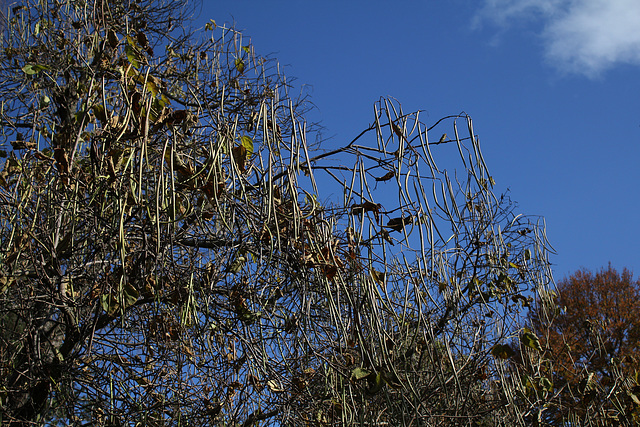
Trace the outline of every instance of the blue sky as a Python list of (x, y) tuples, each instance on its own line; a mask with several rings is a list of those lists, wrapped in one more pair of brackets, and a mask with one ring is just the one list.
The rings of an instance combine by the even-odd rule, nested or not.
[(400, 101), (405, 111), (424, 110), (423, 120), (430, 124), (443, 116), (465, 112), (471, 116), (490, 170), (500, 191), (509, 190), (521, 213), (545, 216), (548, 238), (558, 253), (551, 258), (557, 280), (579, 268), (600, 269), (610, 261), (615, 268), (627, 267), (640, 275), (640, 190), (640, 2), (636, 0), (453, 0), (347, 1), (257, 0), (203, 1), (199, 24), (213, 18), (218, 24), (232, 23), (250, 38), (257, 54), (276, 56), (298, 88), (305, 87), (317, 108), (308, 119), (322, 122), (327, 149), (346, 144), (372, 121), (372, 104), (382, 96), (392, 96)]

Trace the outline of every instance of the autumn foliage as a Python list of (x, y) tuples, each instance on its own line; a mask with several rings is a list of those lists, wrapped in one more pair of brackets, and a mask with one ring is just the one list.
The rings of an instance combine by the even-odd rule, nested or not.
[(583, 421), (592, 412), (591, 419), (599, 419), (606, 424), (610, 422), (635, 419), (639, 405), (637, 376), (640, 358), (640, 280), (634, 280), (633, 274), (625, 268), (621, 274), (610, 265), (594, 273), (584, 268), (557, 283), (554, 312), (533, 311), (530, 317), (531, 324), (540, 338), (544, 352), (545, 369), (552, 377), (555, 391), (561, 402), (554, 410), (556, 419), (567, 419), (571, 413)]

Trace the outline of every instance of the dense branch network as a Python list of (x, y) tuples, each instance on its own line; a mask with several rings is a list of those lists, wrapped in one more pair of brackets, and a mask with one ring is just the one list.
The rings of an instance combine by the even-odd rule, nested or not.
[[(508, 196), (496, 196), (469, 116), (450, 116), (428, 127), (417, 112), (405, 114), (396, 100), (384, 98), (375, 103), (371, 124), (347, 146), (321, 153), (307, 142), (306, 102), (291, 95), (290, 86), (273, 61), (256, 55), (249, 41), (239, 33), (211, 22), (194, 34), (185, 31), (179, 12), (188, 12), (180, 2), (94, 0), (89, 2), (38, 2), (10, 9), (0, 59), (2, 141), (8, 149), (0, 182), (3, 260), (1, 272), (2, 416), (9, 421), (59, 420), (162, 425), (208, 423), (212, 425), (342, 425), (384, 423), (391, 425), (433, 425), (462, 417), (476, 421), (501, 419), (524, 423), (515, 395), (494, 393), (489, 385), (503, 374), (489, 351), (516, 331), (520, 309), (551, 281), (544, 228), (536, 219), (516, 215)], [(343, 198), (330, 203), (319, 201), (332, 189)], [(437, 157), (457, 168), (442, 169)]]

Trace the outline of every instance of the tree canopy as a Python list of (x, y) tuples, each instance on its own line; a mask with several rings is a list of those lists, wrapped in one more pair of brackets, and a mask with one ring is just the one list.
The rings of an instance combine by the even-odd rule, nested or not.
[(250, 41), (236, 30), (209, 21), (203, 28), (189, 30), (190, 3), (158, 0), (26, 0), (8, 10), (0, 54), (0, 118), (4, 159), (0, 181), (0, 407), (2, 423), (65, 423), (75, 425), (392, 425), (527, 425), (537, 404), (518, 398), (505, 377), (508, 367), (497, 347), (520, 332), (521, 311), (552, 283), (544, 225), (538, 218), (522, 216), (507, 195), (497, 195), (469, 116), (460, 113), (425, 125), (419, 111), (406, 113), (392, 97), (375, 102), (370, 123), (346, 145), (327, 150), (307, 141), (315, 129), (304, 120), (309, 103), (297, 96), (274, 60), (257, 55)]
[(631, 423), (640, 421), (640, 385), (638, 374), (640, 355), (640, 280), (634, 280), (632, 272), (624, 268), (621, 275), (611, 265), (594, 273), (586, 269), (582, 269), (559, 281), (553, 298), (556, 309), (551, 314), (540, 310), (531, 312), (530, 322), (540, 337), (542, 346), (545, 350), (546, 370), (550, 375), (559, 395), (563, 397), (564, 405), (549, 411), (559, 424), (563, 421), (583, 424), (590, 420), (595, 420), (606, 425), (613, 423)]

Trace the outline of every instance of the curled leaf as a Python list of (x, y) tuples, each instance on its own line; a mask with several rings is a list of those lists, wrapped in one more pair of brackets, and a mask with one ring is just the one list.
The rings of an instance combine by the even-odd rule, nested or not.
[(351, 214), (355, 215), (359, 215), (368, 212), (373, 212), (377, 222), (379, 219), (379, 212), (382, 207), (381, 204), (377, 204), (369, 201), (367, 201), (361, 204), (355, 204), (351, 206)]
[(44, 65), (40, 64), (26, 64), (22, 69), (23, 72), (28, 75), (33, 75), (43, 70), (48, 70), (48, 67)]
[(360, 367), (356, 367), (358, 368), (353, 369), (351, 374), (351, 378), (357, 381), (368, 377), (372, 373), (368, 370)]
[(395, 173), (393, 171), (388, 171), (384, 176), (377, 178), (379, 177), (375, 177), (375, 180), (378, 182), (383, 182), (387, 181), (391, 179), (395, 176)]
[(404, 229), (404, 226), (412, 223), (413, 219), (413, 218), (409, 216), (410, 217), (404, 217), (394, 218), (390, 220), (389, 221), (386, 226), (387, 227), (395, 231), (400, 232)]
[(525, 328), (523, 333), (520, 338), (521, 343), (525, 346), (534, 349), (538, 351), (542, 351), (541, 344), (540, 346), (539, 338), (533, 333), (529, 330)]
[(516, 354), (515, 353), (508, 344), (503, 345), (499, 344), (497, 344), (492, 347), (491, 351), (491, 355), (499, 359), (508, 359), (514, 356)]
[(67, 156), (64, 149), (60, 147), (54, 149), (54, 158), (56, 162), (56, 166), (62, 174), (68, 174), (69, 170), (69, 164)]
[(385, 272), (379, 272), (374, 269), (370, 269), (371, 275), (375, 282), (381, 285), (384, 285), (385, 281), (385, 276), (386, 276)]
[(238, 71), (238, 72), (243, 73), (245, 69), (245, 65), (243, 60), (241, 59), (243, 58), (236, 58), (235, 62), (235, 66)]
[(118, 38), (114, 30), (110, 29), (107, 34), (107, 41), (112, 48), (116, 48), (119, 42)]
[(240, 145), (233, 148), (232, 151), (233, 158), (238, 168), (241, 172), (245, 172), (245, 166), (247, 158), (247, 151), (244, 145)]

